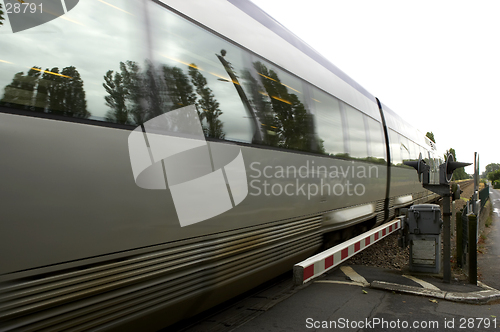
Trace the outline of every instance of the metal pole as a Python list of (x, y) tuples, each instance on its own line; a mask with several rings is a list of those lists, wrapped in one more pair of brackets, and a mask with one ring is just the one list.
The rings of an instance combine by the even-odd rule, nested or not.
[(463, 267), (463, 227), (461, 218), (462, 216), (462, 212), (460, 211), (455, 213), (456, 219), (456, 248), (457, 266), (459, 267)]
[(450, 263), (451, 253), (451, 243), (450, 245), (451, 239), (450, 225), (451, 209), (451, 195), (448, 188), (448, 193), (443, 195), (443, 235), (444, 239), (443, 240), (444, 244), (443, 253), (443, 280), (446, 284), (451, 282), (451, 267)]
[(474, 155), (474, 184), (473, 203), (473, 213), (476, 215), (478, 215), (477, 207), (477, 203), (478, 197), (477, 198), (478, 186), (478, 178), (477, 174), (478, 169), (477, 164), (478, 159), (477, 158), (477, 152), (475, 152)]
[(469, 280), (471, 284), (477, 285), (477, 235), (476, 231), (477, 225), (477, 219), (475, 214), (471, 214), (468, 216), (469, 222), (469, 241), (468, 245), (469, 249)]

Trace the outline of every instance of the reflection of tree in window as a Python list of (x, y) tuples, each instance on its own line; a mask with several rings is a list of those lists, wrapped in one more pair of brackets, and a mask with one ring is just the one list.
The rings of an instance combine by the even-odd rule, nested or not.
[(161, 70), (157, 70), (152, 63), (148, 61), (146, 64), (146, 69), (144, 77), (143, 85), (144, 93), (146, 99), (145, 105), (147, 105), (147, 112), (148, 119), (153, 118), (164, 113), (169, 111), (168, 102), (168, 96), (167, 87), (162, 74)]
[(25, 76), (22, 72), (15, 74), (13, 82), (5, 87), (5, 93), (0, 102), (11, 107), (15, 107), (54, 114), (68, 116), (83, 118), (87, 118), (91, 115), (87, 110), (87, 105), (85, 97), (84, 85), (79, 73), (74, 66), (66, 67), (59, 74), (59, 68), (55, 67), (50, 70), (41, 71), (41, 67), (33, 66)]
[(172, 110), (195, 104), (196, 100), (196, 95), (193, 91), (193, 87), (190, 83), (188, 76), (181, 69), (177, 67), (171, 67), (164, 65), (163, 68), (163, 72), (166, 83), (169, 97), (172, 104), (171, 108)]
[(251, 92), (251, 102), (257, 111), (261, 123), (265, 128), (265, 132), (264, 143), (271, 145), (291, 149), (303, 150), (310, 151), (312, 144), (312, 121), (304, 106), (296, 94), (289, 93), (286, 86), (282, 84), (276, 72), (268, 69), (265, 65), (260, 62), (254, 62), (254, 68), (260, 76), (260, 81), (264, 89), (257, 82), (248, 72), (243, 73)]
[(248, 70), (244, 70), (242, 73), (243, 80), (246, 82), (245, 86), (247, 89), (251, 105), (256, 111), (258, 119), (259, 119), (263, 135), (263, 143), (272, 146), (279, 146), (279, 137), (276, 133), (278, 124), (275, 118), (272, 110), (272, 106), (257, 79), (254, 78)]
[(34, 67), (28, 71), (27, 76), (22, 72), (16, 73), (11, 83), (5, 87), (5, 93), (1, 101), (4, 103), (15, 104), (13, 105), (9, 105), (7, 106), (22, 105), (21, 108), (26, 109), (30, 109), (31, 106), (33, 106), (33, 97), (36, 92), (35, 88), (40, 75), (39, 67)]
[(85, 92), (83, 88), (83, 82), (79, 73), (74, 66), (70, 66), (63, 69), (61, 74), (63, 75), (61, 84), (59, 87), (62, 91), (63, 98), (62, 107), (63, 113), (71, 115), (78, 117), (87, 118), (90, 114), (87, 110), (87, 103), (85, 97)]
[(146, 64), (146, 71), (142, 72), (140, 67), (135, 61), (128, 61), (124, 62), (120, 62), (120, 72), (116, 72), (109, 70), (104, 76), (104, 81), (103, 86), (108, 94), (105, 98), (106, 104), (110, 109), (106, 115), (106, 120), (109, 121), (124, 124), (141, 124), (148, 120), (169, 110), (167, 105), (166, 86), (160, 71), (156, 70), (152, 64), (148, 62)]
[(4, 13), (2, 9), (2, 5), (0, 2), (0, 26), (4, 25), (3, 24), (3, 22), (2, 22), (4, 19), (3, 15)]
[(116, 72), (113, 78), (113, 71), (109, 70), (104, 77), (105, 83), (103, 83), (103, 86), (109, 95), (105, 96), (106, 105), (112, 109), (106, 113), (106, 120), (112, 122), (123, 124), (129, 123), (129, 111), (126, 105), (126, 100), (128, 95), (128, 91), (125, 86), (122, 74)]
[[(190, 105), (195, 104), (197, 99), (193, 86), (190, 82), (189, 78), (180, 68), (164, 65), (157, 69), (151, 63), (147, 62), (145, 71), (134, 61), (120, 62), (120, 72), (108, 71), (104, 77), (103, 86), (108, 94), (104, 97), (107, 105), (110, 109), (106, 115), (106, 120), (123, 124), (141, 124), (163, 113)], [(202, 92), (209, 88), (201, 87)], [(222, 127), (222, 123), (218, 124)]]
[(189, 75), (191, 76), (191, 80), (196, 89), (196, 91), (200, 98), (196, 103), (199, 110), (201, 110), (200, 115), (200, 120), (206, 120), (208, 128), (204, 128), (207, 136), (215, 138), (224, 139), (225, 135), (223, 131), (223, 124), (218, 117), (224, 113), (219, 109), (219, 105), (211, 89), (207, 85), (207, 80), (200, 72), (195, 64), (191, 64), (189, 68)]
[(123, 82), (126, 88), (127, 92), (128, 106), (129, 114), (132, 119), (132, 123), (140, 124), (144, 123), (146, 115), (140, 101), (142, 97), (142, 83), (141, 70), (139, 66), (136, 62), (128, 60), (126, 63), (120, 62), (121, 74), (123, 78)]

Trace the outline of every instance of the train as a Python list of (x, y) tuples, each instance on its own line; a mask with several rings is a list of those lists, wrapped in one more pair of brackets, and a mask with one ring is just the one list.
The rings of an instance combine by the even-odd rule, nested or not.
[(21, 19), (4, 6), (0, 62), (0, 300), (0, 331), (154, 331), (197, 314), (290, 270), (294, 264), (325, 248), (391, 219), (404, 207), (436, 200), (438, 196), (422, 188), (416, 171), (403, 163), (421, 158), (431, 167), (430, 183), (438, 181), (438, 166), (444, 158), (432, 141), (249, 0), (103, 0), (65, 1), (51, 9), (52, 16), (23, 15)]

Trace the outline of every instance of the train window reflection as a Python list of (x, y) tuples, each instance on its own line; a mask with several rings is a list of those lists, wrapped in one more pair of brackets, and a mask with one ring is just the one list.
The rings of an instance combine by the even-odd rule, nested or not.
[(316, 131), (319, 141), (323, 153), (333, 156), (340, 156), (345, 155), (343, 130), (340, 103), (337, 99), (317, 89), (313, 89), (312, 97), (312, 104), (314, 108), (314, 114)]
[(144, 61), (145, 40), (144, 35), (144, 22), (141, 16), (142, 11), (142, 2), (135, 0), (107, 0), (106, 2), (94, 1), (82, 1), (73, 9), (63, 16), (18, 34), (2, 34), (2, 54), (0, 64), (0, 105), (45, 114), (126, 123), (131, 123), (125, 98), (126, 93), (122, 77), (112, 76), (114, 88), (103, 86), (107, 72), (119, 70), (120, 62), (133, 61)]
[(390, 130), (389, 129), (390, 148), (391, 152), (392, 164), (395, 165), (401, 165), (402, 163), (401, 153), (400, 144), (400, 140), (399, 142), (400, 135), (395, 132), (396, 131)]
[(416, 143), (412, 142), (410, 142), (411, 147), (410, 148), (410, 155), (412, 160), (418, 160), (420, 151), (419, 147)]
[(373, 161), (381, 162), (385, 162), (385, 144), (383, 134), (383, 130), (381, 124), (373, 119), (368, 117), (366, 118), (370, 140), (369, 141), (370, 152), (370, 156)]
[(410, 149), (409, 142), (407, 138), (403, 136), (400, 136), (400, 142), (401, 156), (403, 161), (406, 161), (410, 160)]
[(251, 107), (255, 111), (260, 127), (260, 131), (263, 144), (282, 148), (305, 151), (318, 151), (319, 145), (314, 136), (314, 130), (312, 117), (307, 107), (302, 89), (302, 82), (298, 79), (265, 61), (254, 58), (246, 70), (242, 71), (242, 83)]
[(249, 109), (244, 104), (239, 94), (241, 87), (240, 78), (247, 69), (243, 51), (228, 42), (181, 18), (164, 8), (153, 3), (149, 3), (153, 10), (149, 10), (151, 23), (155, 28), (151, 30), (151, 34), (154, 64), (152, 64), (151, 75), (155, 81), (161, 83), (160, 90), (157, 96), (161, 108), (160, 112), (165, 112), (192, 104), (196, 106), (206, 136), (221, 139), (232, 140), (251, 143), (256, 128), (254, 118)]
[(349, 150), (348, 152), (350, 157), (357, 158), (368, 158), (366, 130), (365, 125), (362, 113), (348, 105), (344, 104), (345, 111), (347, 123)]

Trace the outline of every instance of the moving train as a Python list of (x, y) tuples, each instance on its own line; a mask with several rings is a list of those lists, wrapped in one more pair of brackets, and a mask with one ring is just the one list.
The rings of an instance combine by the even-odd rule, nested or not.
[(197, 314), (291, 269), (294, 264), (322, 249), (393, 218), (400, 208), (437, 199), (436, 195), (422, 188), (415, 170), (402, 163), (422, 156), (431, 168), (431, 182), (436, 182), (441, 156), (434, 143), (293, 34), (248, 0), (100, 0), (72, 1), (62, 1), (59, 17), (23, 16), (24, 26), (14, 25), (20, 18), (4, 7), (0, 57), (0, 279), (0, 331), (139, 331), (155, 330)]

